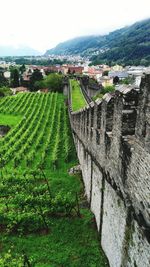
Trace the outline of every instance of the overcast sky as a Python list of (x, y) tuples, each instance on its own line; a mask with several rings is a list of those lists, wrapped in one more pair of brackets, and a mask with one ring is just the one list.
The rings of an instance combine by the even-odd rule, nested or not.
[(128, 25), (145, 18), (150, 18), (150, 0), (144, 0), (140, 1), (136, 0), (65, 0), (0, 0), (0, 45), (12, 45), (16, 47), (20, 45), (26, 45), (43, 52), (47, 49), (54, 47), (58, 43), (77, 36), (95, 34), (103, 34), (118, 28)]

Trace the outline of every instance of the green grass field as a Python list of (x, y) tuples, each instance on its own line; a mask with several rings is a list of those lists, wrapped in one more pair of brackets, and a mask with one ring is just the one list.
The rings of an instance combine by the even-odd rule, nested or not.
[(75, 111), (76, 111), (86, 106), (87, 104), (87, 103), (81, 91), (78, 81), (74, 80), (70, 80), (71, 88), (71, 94), (72, 106), (72, 110)]
[(93, 218), (88, 211), (82, 213), (83, 218), (52, 218), (51, 223), (50, 234), (45, 234), (44, 232), (34, 233), (26, 235), (14, 236), (16, 235), (2, 235), (0, 239), (3, 246), (3, 251), (7, 251), (11, 247), (11, 254), (15, 257), (19, 257), (24, 249), (27, 256), (32, 263), (33, 261), (33, 266), (40, 267), (60, 267), (58, 266), (77, 267), (81, 266), (86, 267), (93, 267), (91, 266), (99, 267), (108, 266), (107, 262), (103, 253), (99, 246), (99, 242), (94, 223)]
[(12, 115), (0, 114), (0, 125), (10, 125), (8, 126), (13, 127), (19, 123), (19, 122), (22, 118), (22, 116), (18, 115), (19, 116), (15, 115)]
[(100, 246), (98, 236), (95, 226), (94, 218), (88, 208), (81, 208), (82, 202), (85, 201), (83, 194), (83, 186), (79, 175), (73, 176), (69, 175), (68, 170), (78, 163), (71, 134), (67, 109), (64, 103), (64, 99), (63, 95), (55, 93), (44, 94), (26, 93), (15, 97), (8, 97), (0, 101), (0, 118), (7, 116), (8, 125), (15, 125), (5, 137), (0, 139), (0, 237), (0, 267), (8, 266), (11, 267), (20, 267), (28, 265), (23, 265), (23, 261), (27, 258), (32, 266), (41, 267), (58, 267), (62, 266), (69, 267), (98, 267), (109, 266)]

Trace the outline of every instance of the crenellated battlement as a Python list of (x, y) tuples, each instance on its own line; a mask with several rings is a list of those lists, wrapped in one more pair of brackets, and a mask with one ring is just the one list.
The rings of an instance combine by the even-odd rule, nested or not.
[[(91, 102), (89, 106), (77, 112), (71, 112), (70, 116), (73, 133), (79, 159), (81, 164), (86, 194), (96, 218), (98, 228), (101, 232), (102, 238), (102, 245), (108, 257), (111, 266), (134, 266), (133, 264), (128, 263), (127, 257), (131, 252), (130, 244), (127, 244), (126, 231), (133, 224), (137, 223), (137, 227), (142, 234), (144, 242), (150, 243), (150, 74), (143, 76), (140, 89), (137, 89), (132, 86), (119, 85), (114, 93), (104, 95), (104, 97), (94, 102)], [(111, 253), (104, 242), (103, 237), (110, 226), (106, 227), (107, 220), (104, 215), (105, 209), (107, 210), (109, 205), (107, 202), (111, 195), (114, 194), (114, 203), (116, 198), (122, 203), (124, 214), (124, 231), (122, 235), (122, 245), (119, 245), (121, 250), (117, 256), (121, 258), (118, 261), (110, 259)], [(145, 259), (137, 264), (136, 266), (148, 266), (149, 261)], [(107, 193), (101, 192), (103, 187), (107, 188)], [(114, 231), (112, 224), (110, 230)], [(119, 206), (117, 212), (121, 212)], [(107, 199), (104, 198), (108, 192)], [(147, 250), (150, 252), (150, 245)], [(98, 200), (102, 204), (98, 205)], [(110, 219), (113, 220), (113, 214)]]

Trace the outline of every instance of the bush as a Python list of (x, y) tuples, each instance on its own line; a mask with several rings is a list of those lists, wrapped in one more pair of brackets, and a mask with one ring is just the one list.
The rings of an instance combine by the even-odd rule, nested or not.
[(9, 251), (2, 256), (0, 256), (0, 267), (7, 267), (5, 266), (13, 267), (17, 267), (15, 266), (19, 267), (22, 267), (23, 265), (23, 257), (14, 258), (11, 254), (11, 250), (7, 250)]
[(107, 93), (111, 93), (115, 91), (115, 86), (113, 85), (114, 86), (109, 86), (103, 87), (101, 91), (93, 97), (93, 100), (96, 100), (97, 98), (101, 98)]
[(11, 92), (10, 88), (4, 86), (0, 88), (0, 96), (7, 96), (12, 95), (12, 90)]
[(114, 92), (115, 90), (115, 86), (113, 85), (111, 86), (107, 86), (102, 88), (101, 93), (101, 94), (105, 95), (103, 94)]

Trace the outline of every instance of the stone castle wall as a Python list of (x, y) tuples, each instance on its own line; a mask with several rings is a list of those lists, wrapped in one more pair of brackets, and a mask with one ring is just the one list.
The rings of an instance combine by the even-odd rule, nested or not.
[(77, 112), (70, 112), (70, 118), (76, 147), (78, 156), (81, 166), (86, 195), (96, 219), (97, 227), (100, 234), (101, 244), (108, 258), (111, 267), (150, 267), (150, 75), (145, 75), (142, 80), (140, 91), (130, 86), (119, 86), (116, 90), (114, 94), (106, 94), (103, 99), (95, 102), (91, 102), (89, 106)]

